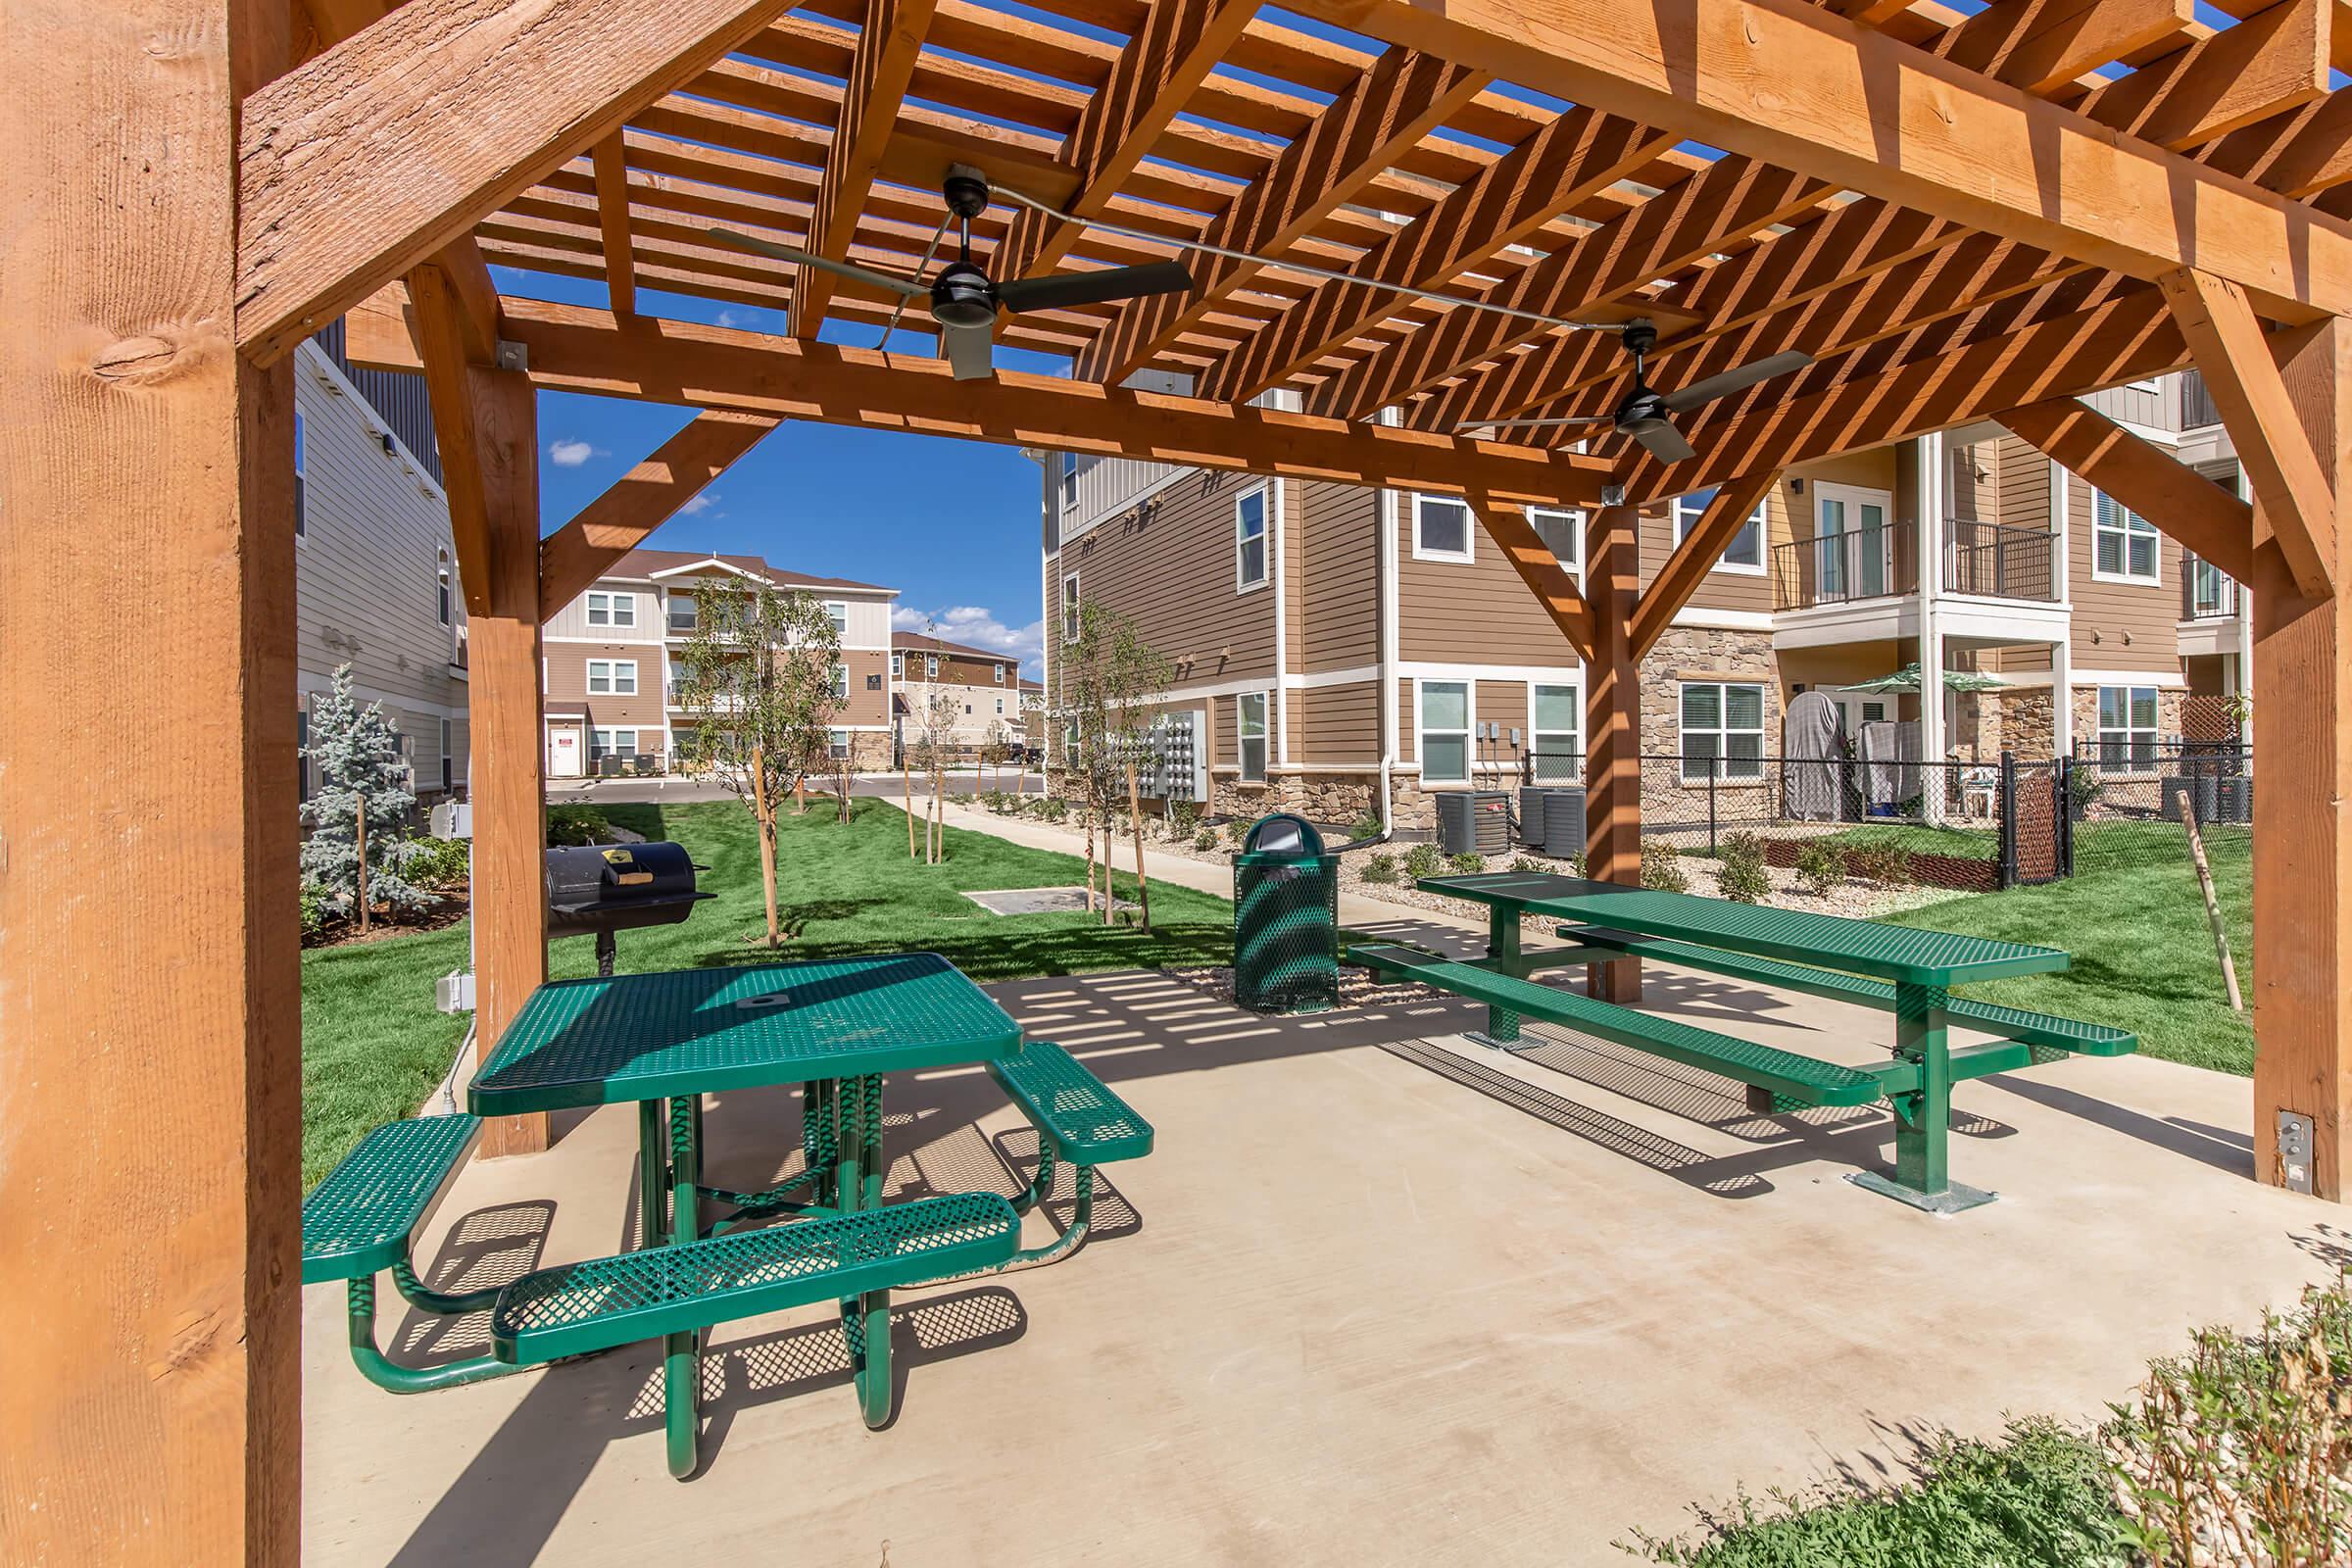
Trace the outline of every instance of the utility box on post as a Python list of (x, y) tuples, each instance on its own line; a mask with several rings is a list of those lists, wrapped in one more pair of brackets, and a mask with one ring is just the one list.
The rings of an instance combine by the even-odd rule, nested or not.
[(1259, 1011), (1288, 1012), (1323, 1010), (1338, 1005), (1337, 922), (1337, 857), (1325, 853), (1317, 830), (1300, 817), (1284, 813), (1263, 817), (1251, 827), (1235, 861), (1235, 986), (1238, 1004)]

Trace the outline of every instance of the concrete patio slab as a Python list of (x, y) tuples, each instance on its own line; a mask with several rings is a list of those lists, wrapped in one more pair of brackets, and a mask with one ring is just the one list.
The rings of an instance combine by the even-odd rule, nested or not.
[[(2197, 1321), (2249, 1318), (2345, 1256), (2337, 1209), (2252, 1184), (2247, 1083), (2149, 1059), (2082, 1060), (1962, 1087), (1954, 1175), (2002, 1194), (1992, 1206), (1942, 1219), (1874, 1197), (1839, 1178), (1890, 1154), (1883, 1111), (1754, 1118), (1724, 1081), (1559, 1033), (1516, 1055), (1465, 1044), (1479, 1009), (1421, 1000), (1285, 1020), (1241, 1013), (1184, 977), (1127, 971), (991, 987), (1035, 1036), (1063, 1042), (1158, 1126), (1154, 1155), (1111, 1168), (1098, 1238), (1055, 1266), (905, 1295), (897, 1314), (905, 1391), (893, 1429), (860, 1427), (838, 1330), (814, 1308), (724, 1328), (712, 1338), (704, 1475), (683, 1487), (664, 1474), (653, 1348), (405, 1399), (368, 1386), (346, 1360), (340, 1290), (306, 1292), (305, 1555), (316, 1564), (710, 1561), (831, 1564), (1170, 1563), (1606, 1562), (1633, 1526), (1669, 1533), (1735, 1489), (1891, 1475), (1936, 1427), (1991, 1434), (2008, 1411), (2093, 1416)], [(577, 1118), (549, 1153), (468, 1167), (420, 1249), (429, 1282), (447, 1290), (628, 1245), (632, 1117), (612, 1108)], [(894, 1196), (1019, 1185), (1035, 1142), (982, 1072), (949, 1071), (892, 1080), (889, 1130)], [(1852, 1061), (1881, 1053), (1883, 1015), (1654, 966), (1647, 1005)], [(712, 1099), (713, 1181), (749, 1186), (798, 1143), (795, 1099), (782, 1091)], [(478, 1324), (412, 1318), (384, 1311), (385, 1343), (414, 1361), (478, 1349)], [(1398, 920), (1394, 934), (1433, 941), (1447, 933)]]

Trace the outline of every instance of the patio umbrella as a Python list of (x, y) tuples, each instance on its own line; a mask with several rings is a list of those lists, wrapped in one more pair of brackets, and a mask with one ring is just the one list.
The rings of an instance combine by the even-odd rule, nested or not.
[[(1916, 693), (1922, 688), (1920, 664), (1915, 662), (1890, 674), (1866, 681), (1850, 684), (1840, 689), (1848, 692), (1878, 694)], [(1975, 671), (1944, 670), (1942, 679), (1947, 690), (1957, 692), (1977, 692), (2007, 687), (2007, 683), (1994, 676)]]

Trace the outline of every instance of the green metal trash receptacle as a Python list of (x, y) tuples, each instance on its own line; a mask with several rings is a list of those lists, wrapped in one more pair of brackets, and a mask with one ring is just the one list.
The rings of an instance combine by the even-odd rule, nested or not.
[(1320, 1010), (1338, 1005), (1337, 857), (1325, 853), (1320, 835), (1303, 818), (1280, 812), (1260, 819), (1251, 827), (1235, 861), (1235, 985), (1238, 1004), (1254, 1010), (1289, 1012)]

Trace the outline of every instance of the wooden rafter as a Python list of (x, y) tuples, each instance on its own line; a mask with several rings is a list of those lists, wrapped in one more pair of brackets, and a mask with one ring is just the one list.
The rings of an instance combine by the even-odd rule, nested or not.
[[(932, 13), (933, 0), (871, 0), (861, 30), (804, 249), (833, 259), (844, 259), (855, 237), (870, 184), (880, 172)], [(796, 337), (812, 339), (821, 325), (838, 281), (835, 274), (803, 264), (797, 269), (790, 313), (791, 330)]]
[(593, 149), (594, 187), (601, 226), (603, 250), (611, 307), (616, 315), (636, 314), (633, 250), (629, 214), (630, 194), (623, 137), (617, 130), (598, 142)]
[[(1065, 210), (1081, 220), (1104, 214), (1128, 177), (1255, 13), (1257, 0), (1152, 0), (1141, 29), (1119, 53), (1105, 83), (1092, 96), (1068, 137), (1063, 156), (1078, 174), (1079, 185)], [(1069, 252), (1084, 227), (1024, 207), (1013, 217), (1007, 236), (995, 253), (993, 270), (1000, 280), (1038, 275), (1053, 270)]]
[(2074, 473), (2152, 522), (2188, 549), (2242, 583), (2251, 580), (2254, 521), (2251, 504), (2079, 400), (2067, 397), (2005, 411), (1995, 420)]
[(1592, 659), (1595, 634), (1593, 617), (1574, 577), (1565, 569), (1533, 525), (1524, 507), (1499, 503), (1490, 496), (1474, 494), (1467, 498), (1481, 524), (1548, 615), (1578, 653), (1579, 659)]
[(1696, 522), (1642, 595), (1633, 612), (1630, 633), (1632, 656), (1637, 662), (1645, 658), (1711, 570), (1721, 555), (1769, 495), (1780, 474), (1776, 468), (1746, 474), (1720, 487)]
[(773, 416), (705, 410), (539, 545), (539, 611), (542, 621), (549, 619), (675, 514), (782, 421)]
[[(1206, 240), (1225, 249), (1276, 257), (1308, 232), (1320, 218), (1354, 197), (1377, 172), (1483, 88), (1489, 77), (1409, 50), (1392, 50), (1317, 117), (1307, 133), (1288, 145), (1264, 177), (1242, 191), (1209, 229)], [(1115, 384), (1145, 366), (1186, 326), (1199, 319), (1214, 302), (1258, 273), (1258, 265), (1201, 253), (1192, 259), (1197, 287), (1188, 293), (1130, 301), (1076, 365), (1078, 378)]]
[(1946, 31), (1931, 48), (1938, 57), (2034, 94), (2045, 94), (2110, 63), (2181, 32), (2195, 22), (2191, 0), (1999, 0)]
[(2200, 160), (2217, 169), (2249, 178), (2269, 189), (2303, 198), (2352, 181), (2352, 89), (2346, 87), (2293, 115), (2252, 125), (2230, 134), (2200, 154)]
[(2278, 4), (2240, 24), (2183, 47), (2089, 92), (2075, 107), (2088, 119), (2173, 151), (2192, 147), (2327, 96), (2328, 86), (2327, 0), (2278, 0)]
[(459, 0), (415, 0), (247, 96), (241, 109), (237, 346), (261, 364), (288, 354), (298, 341), (471, 228), (474, 222), (716, 60), (794, 0), (572, 0), (490, 9)]
[(2299, 586), (2310, 598), (2329, 596), (2336, 543), (2336, 500), (2327, 467), (2314, 451), (2244, 292), (2225, 280), (2184, 269), (2160, 280), (2160, 285), (2235, 447), (2256, 503), (2254, 547), (2275, 537)]

